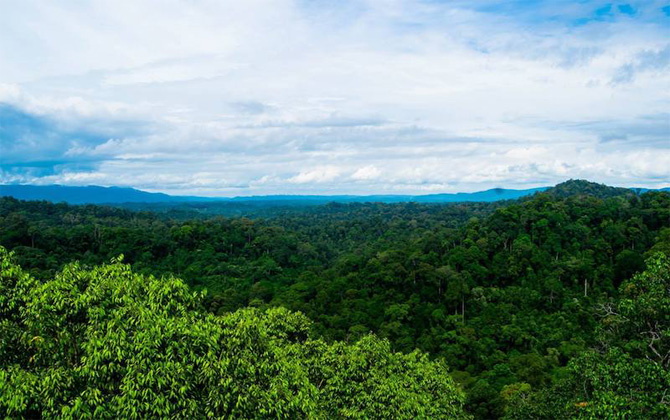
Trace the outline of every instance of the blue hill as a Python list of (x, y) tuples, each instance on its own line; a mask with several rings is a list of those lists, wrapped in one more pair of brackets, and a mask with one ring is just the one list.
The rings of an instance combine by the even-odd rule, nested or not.
[(54, 202), (66, 202), (70, 204), (91, 204), (136, 203), (147, 203), (170, 202), (204, 200), (197, 197), (177, 197), (159, 193), (151, 193), (131, 188), (113, 187), (87, 186), (82, 187), (54, 185), (43, 186), (27, 185), (0, 185), (0, 196), (10, 196), (23, 200), (44, 200)]
[(46, 186), (24, 185), (0, 185), (0, 196), (10, 196), (23, 200), (44, 200), (54, 202), (66, 202), (70, 204), (109, 204), (132, 203), (173, 203), (196, 202), (253, 202), (269, 204), (291, 204), (314, 205), (332, 202), (350, 203), (357, 202), (381, 202), (385, 203), (406, 202), (435, 203), (464, 202), (468, 201), (481, 202), (489, 202), (523, 197), (548, 188), (538, 188), (522, 190), (506, 189), (494, 189), (472, 193), (416, 195), (369, 195), (365, 196), (347, 195), (279, 195), (258, 196), (227, 198), (211, 198), (188, 196), (174, 196), (161, 193), (152, 193), (130, 188), (90, 186), (72, 186), (50, 185)]
[[(519, 190), (497, 188), (484, 191), (469, 193), (414, 195), (276, 195), (225, 198), (211, 198), (191, 196), (176, 196), (160, 193), (152, 193), (131, 188), (90, 186), (72, 186), (50, 185), (45, 186), (27, 185), (0, 185), (0, 196), (9, 196), (23, 200), (44, 200), (54, 202), (65, 202), (71, 204), (112, 204), (135, 203), (205, 203), (209, 202), (230, 203), (243, 203), (285, 206), (326, 204), (331, 202), (346, 203), (374, 202), (389, 203), (411, 202), (424, 203), (484, 202), (516, 199), (543, 191), (563, 195), (569, 195), (579, 192), (598, 195), (607, 195), (618, 194), (622, 191), (631, 191), (638, 194), (651, 190), (639, 188), (626, 189), (609, 187), (580, 180), (571, 180), (553, 187), (545, 187)], [(670, 191), (669, 187), (660, 190)]]

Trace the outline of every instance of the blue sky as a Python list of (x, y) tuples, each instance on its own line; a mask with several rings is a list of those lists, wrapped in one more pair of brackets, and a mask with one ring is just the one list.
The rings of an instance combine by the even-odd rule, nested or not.
[(297, 0), (212, 1), (206, 0), (53, 2), (0, 0), (0, 183), (130, 186), (152, 191), (198, 195), (422, 193), (472, 191), (496, 187), (521, 188), (548, 185), (570, 178), (583, 178), (615, 185), (654, 187), (670, 186), (670, 3), (655, 0), (624, 2), (577, 1)]

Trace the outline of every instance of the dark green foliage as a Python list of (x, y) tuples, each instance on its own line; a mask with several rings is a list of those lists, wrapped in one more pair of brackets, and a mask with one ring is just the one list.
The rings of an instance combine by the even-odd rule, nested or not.
[(571, 179), (547, 190), (548, 193), (558, 197), (565, 198), (580, 195), (587, 195), (604, 199), (619, 196), (629, 197), (636, 194), (633, 190), (626, 188), (619, 188), (591, 182), (584, 180), (573, 180)]
[[(510, 404), (527, 409), (516, 402), (526, 397), (538, 402), (543, 390), (563, 391), (572, 398), (574, 388), (557, 388), (575, 369), (571, 362), (595, 349), (612, 356), (612, 363), (632, 358), (639, 363), (653, 352), (647, 341), (632, 338), (631, 331), (642, 331), (642, 326), (611, 321), (604, 329), (603, 310), (617, 304), (622, 293), (626, 297), (628, 280), (644, 268), (644, 260), (656, 252), (670, 252), (670, 193), (649, 192), (639, 196), (608, 187), (575, 181), (515, 203), (434, 205), (333, 204), (301, 210), (264, 220), (224, 219), (173, 220), (163, 216), (91, 206), (77, 207), (2, 199), (0, 203), (0, 243), (14, 250), (17, 260), (38, 279), (51, 279), (64, 264), (78, 259), (83, 267), (101, 264), (122, 253), (136, 273), (179, 276), (195, 290), (209, 290), (201, 303), (210, 313), (223, 314), (249, 306), (261, 309), (281, 307), (303, 312), (313, 321), (312, 332), (327, 343), (337, 340), (354, 344), (371, 332), (389, 340), (392, 351), (410, 353), (417, 348), (448, 364), (456, 381), (467, 391), (467, 409), (478, 418), (502, 417)], [(554, 397), (547, 404), (559, 404)]]
[(581, 418), (618, 418), (657, 419), (670, 417), (670, 368), (670, 257), (659, 254), (649, 261), (648, 269), (621, 286), (622, 296), (620, 300), (601, 304), (599, 308), (602, 318), (598, 327), (600, 341), (597, 348), (583, 353), (570, 362), (567, 375), (552, 387), (533, 393), (529, 389), (513, 391), (507, 415), (509, 419), (536, 418), (550, 419), (574, 417)]

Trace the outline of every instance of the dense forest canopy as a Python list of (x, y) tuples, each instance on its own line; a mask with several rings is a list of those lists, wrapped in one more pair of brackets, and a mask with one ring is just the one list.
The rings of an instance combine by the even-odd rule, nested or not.
[[(265, 379), (241, 377), (240, 381), (262, 381), (258, 394), (243, 396), (249, 405), (263, 406), (280, 391), (286, 413), (311, 412), (316, 416), (381, 415), (375, 405), (402, 383), (410, 384), (407, 405), (387, 407), (399, 416), (440, 417), (461, 414), (460, 388), (465, 392), (464, 409), (475, 418), (521, 418), (608, 417), (626, 412), (634, 418), (658, 418), (670, 415), (665, 391), (668, 387), (669, 282), (667, 257), (670, 253), (670, 193), (662, 192), (638, 193), (574, 180), (530, 197), (502, 203), (420, 204), (332, 204), (276, 213), (272, 218), (192, 218), (184, 212), (158, 214), (95, 206), (74, 206), (0, 198), (0, 244), (13, 252), (13, 257), (3, 256), (3, 277), (23, 279), (3, 286), (3, 306), (20, 289), (23, 301), (13, 303), (13, 316), (3, 308), (3, 328), (10, 328), (16, 338), (2, 349), (28, 357), (39, 350), (26, 340), (43, 336), (45, 345), (62, 346), (61, 333), (75, 344), (33, 366), (27, 360), (4, 361), (1, 382), (13, 387), (10, 377), (25, 378), (25, 404), (11, 406), (48, 413), (58, 410), (90, 409), (89, 381), (77, 375), (98, 375), (97, 368), (77, 347), (94, 352), (107, 347), (89, 348), (86, 340), (100, 333), (92, 315), (114, 323), (103, 302), (121, 291), (121, 284), (146, 283), (178, 295), (142, 301), (148, 312), (159, 311), (163, 318), (141, 320), (175, 325), (174, 338), (186, 333), (203, 358), (211, 351), (225, 353), (230, 343), (207, 341), (206, 330), (218, 337), (237, 334), (234, 322), (248, 322), (256, 334), (266, 334), (272, 354), (292, 355), (293, 366), (273, 359), (268, 372), (282, 372), (300, 396), (293, 400), (289, 391), (268, 385)], [(349, 365), (348, 357), (376, 366), (369, 373), (381, 375), (374, 385), (359, 385), (372, 396), (361, 403), (347, 399), (348, 391), (315, 386), (333, 366)], [(73, 370), (70, 388), (47, 407), (28, 403), (56, 365)], [(402, 368), (393, 375), (398, 380), (384, 386), (380, 381), (394, 363), (425, 371), (447, 390), (442, 402), (429, 382)], [(40, 333), (40, 322), (59, 322), (54, 317), (76, 317), (75, 331), (51, 331), (53, 343)], [(190, 405), (212, 390), (203, 385), (202, 391), (161, 407), (176, 413), (192, 413)], [(289, 324), (298, 320), (305, 336), (294, 342), (276, 334), (274, 322)], [(73, 294), (53, 313), (52, 303), (36, 303), (49, 288)], [(87, 295), (89, 284), (103, 283), (111, 294), (97, 300)], [(128, 396), (127, 402), (109, 401), (106, 414), (142, 404)], [(317, 352), (336, 355), (342, 359), (315, 360)], [(114, 343), (123, 352), (143, 343)], [(248, 343), (248, 363), (253, 366), (256, 349)], [(107, 263), (121, 254), (128, 266)], [(187, 324), (202, 325), (202, 330), (188, 332)], [(425, 402), (434, 412), (416, 411)], [(172, 300), (184, 309), (169, 310)], [(164, 397), (163, 387), (152, 398)], [(143, 299), (140, 293), (123, 299)], [(199, 378), (208, 373), (192, 371)], [(191, 291), (173, 276), (183, 279)], [(0, 409), (8, 411), (6, 399)]]
[(146, 277), (134, 274), (128, 266), (116, 263), (87, 270), (75, 264), (69, 265), (52, 279), (40, 283), (14, 265), (4, 248), (0, 248), (0, 331), (3, 337), (0, 347), (0, 412), (6, 417), (127, 418), (331, 418), (344, 417), (367, 418), (468, 418), (463, 411), (463, 394), (454, 384), (443, 362), (430, 360), (419, 352), (404, 354), (393, 352), (387, 341), (369, 335), (351, 345), (337, 342), (330, 344), (312, 337), (308, 318), (279, 308), (263, 311), (247, 308), (220, 317), (200, 311), (201, 295), (191, 292), (179, 279)]

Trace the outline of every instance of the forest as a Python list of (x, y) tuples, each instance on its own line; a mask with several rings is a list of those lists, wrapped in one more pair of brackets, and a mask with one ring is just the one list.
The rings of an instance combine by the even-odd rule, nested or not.
[(472, 418), (477, 419), (670, 418), (670, 208), (670, 192), (638, 192), (581, 181), (569, 181), (542, 192), (515, 200), (486, 203), (340, 203), (257, 212), (229, 217), (153, 205), (152, 210), (0, 199), (0, 417), (121, 418)]

